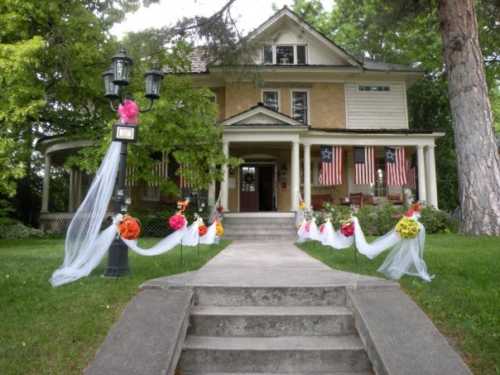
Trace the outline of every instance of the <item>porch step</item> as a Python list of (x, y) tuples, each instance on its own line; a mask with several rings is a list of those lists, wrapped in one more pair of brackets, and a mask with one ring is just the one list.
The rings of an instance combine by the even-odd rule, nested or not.
[(355, 330), (353, 316), (350, 310), (344, 307), (334, 306), (233, 306), (226, 307), (214, 306), (196, 306), (191, 313), (191, 321), (190, 334), (201, 336), (265, 337), (286, 336), (309, 336), (342, 335), (353, 334)]
[(184, 349), (180, 362), (180, 368), (184, 371), (226, 372), (245, 372), (294, 373), (335, 372), (342, 371), (353, 372), (366, 371), (370, 369), (370, 363), (360, 339), (355, 335), (348, 336), (288, 337), (222, 337), (188, 336), (184, 345)]
[(279, 216), (275, 217), (269, 216), (264, 216), (260, 217), (256, 216), (234, 216), (225, 217), (223, 222), (226, 238), (235, 240), (242, 239), (240, 240), (253, 239), (261, 240), (272, 239), (282, 239), (293, 240), (296, 236), (295, 219), (291, 216)]
[(295, 307), (300, 306), (346, 306), (346, 291), (344, 287), (279, 287), (275, 288), (271, 287), (231, 287), (215, 286), (213, 287), (196, 287), (194, 295), (195, 305), (226, 306), (291, 306)]

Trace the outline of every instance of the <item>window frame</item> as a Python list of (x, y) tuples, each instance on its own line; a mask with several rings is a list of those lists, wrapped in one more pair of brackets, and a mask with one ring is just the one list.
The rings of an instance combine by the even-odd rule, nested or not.
[[(391, 92), (391, 85), (387, 84), (358, 84), (358, 92), (369, 93), (386, 93)], [(370, 87), (369, 91), (363, 88), (367, 88)], [(378, 89), (381, 88), (380, 90)]]
[[(308, 44), (304, 43), (286, 43), (282, 44), (264, 44), (261, 50), (262, 56), (262, 65), (285, 65), (287, 66), (292, 65), (300, 65), (298, 66), (308, 65), (309, 57), (309, 51)], [(293, 63), (284, 64), (280, 64), (278, 60), (277, 53), (277, 47), (292, 47), (293, 51)], [(300, 46), (305, 48), (304, 54), (305, 62), (298, 64), (298, 52), (296, 48)], [(271, 47), (272, 55), (272, 63), (265, 62), (265, 47)]]
[(277, 95), (277, 103), (278, 107), (276, 110), (278, 113), (280, 110), (280, 106), (281, 108), (280, 102), (281, 98), (280, 97), (280, 90), (275, 88), (263, 88), (261, 91), (261, 101), (265, 107), (270, 109), (272, 109), (267, 106), (266, 105), (264, 99), (264, 93), (267, 92), (275, 92)]
[[(306, 121), (303, 125), (307, 125), (311, 124), (311, 110), (310, 112), (311, 102), (310, 97), (311, 97), (310, 93), (310, 89), (302, 88), (292, 88), (294, 89), (290, 89), (290, 116), (295, 119), (294, 116), (294, 103), (293, 96), (295, 92), (305, 92), (306, 94), (307, 105), (306, 112)], [(299, 122), (301, 121), (297, 120), (295, 120)]]
[[(265, 44), (262, 48), (262, 63), (265, 65), (272, 65), (276, 64), (276, 56), (275, 45), (269, 44)], [(271, 62), (266, 62), (265, 59), (265, 51), (266, 47), (270, 47), (271, 49)]]

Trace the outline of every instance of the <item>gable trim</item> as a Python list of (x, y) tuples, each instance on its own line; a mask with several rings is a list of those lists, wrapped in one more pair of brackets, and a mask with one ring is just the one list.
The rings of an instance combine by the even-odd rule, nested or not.
[[(280, 112), (274, 111), (266, 107), (261, 103), (258, 104), (242, 112), (228, 118), (220, 123), (224, 126), (238, 125), (238, 123), (243, 121), (255, 115), (262, 114), (276, 120), (278, 124), (283, 124), (283, 126), (297, 126), (302, 127), (307, 126), (289, 116)], [(266, 124), (261, 125), (266, 127)]]
[(296, 13), (291, 10), (285, 5), (281, 10), (277, 12), (253, 31), (248, 34), (247, 38), (250, 40), (254, 39), (268, 28), (274, 24), (283, 17), (287, 16), (294, 21), (330, 49), (343, 57), (352, 65), (363, 69), (363, 64), (341, 47), (336, 44), (336, 43), (316, 29)]

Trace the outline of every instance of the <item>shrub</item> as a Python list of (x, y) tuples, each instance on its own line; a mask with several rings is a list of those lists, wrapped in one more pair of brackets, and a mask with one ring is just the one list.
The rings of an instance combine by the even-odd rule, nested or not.
[(24, 224), (17, 222), (17, 223), (5, 225), (0, 225), (0, 239), (19, 239), (36, 238), (40, 238), (44, 236), (44, 232), (38, 229), (26, 226)]
[(337, 206), (333, 205), (329, 203), (325, 203), (321, 212), (321, 216), (323, 217), (323, 222), (329, 216), (333, 225), (336, 229), (340, 228), (341, 222), (350, 218), (352, 213), (351, 207), (341, 205)]
[(420, 221), (426, 228), (426, 233), (441, 233), (456, 232), (458, 227), (458, 223), (456, 219), (452, 218), (450, 214), (444, 211), (439, 210), (432, 207), (426, 207), (422, 209)]

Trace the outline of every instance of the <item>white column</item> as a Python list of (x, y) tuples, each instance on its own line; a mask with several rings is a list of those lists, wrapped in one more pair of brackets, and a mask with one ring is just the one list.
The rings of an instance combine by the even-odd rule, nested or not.
[(292, 211), (298, 211), (299, 199), (300, 177), (300, 166), (299, 143), (295, 141), (292, 143), (291, 158), (291, 202), (290, 206)]
[(420, 202), (427, 202), (426, 184), (425, 171), (424, 148), (425, 147), (421, 145), (417, 145), (417, 159), (418, 181), (418, 198)]
[[(221, 204), (225, 212), (229, 211), (228, 204), (228, 192), (229, 180), (228, 182), (229, 176), (228, 167), (226, 163), (222, 168), (223, 168), (223, 180), (221, 183)], [(223, 152), (226, 157), (229, 157), (229, 142), (225, 141), (223, 143)]]
[(46, 154), (45, 157), (44, 175), (43, 179), (43, 183), (42, 202), (41, 212), (45, 213), (48, 212), (49, 195), (50, 187), (50, 175), (51, 159), (50, 155)]
[(427, 190), (427, 198), (428, 204), (438, 209), (437, 187), (437, 183), (436, 174), (434, 145), (430, 146), (427, 146), (426, 154)]
[(208, 204), (211, 208), (212, 207), (215, 205), (216, 201), (215, 192), (216, 194), (216, 187), (215, 182), (211, 182), (208, 187), (208, 193), (207, 191), (208, 199)]
[(311, 205), (311, 167), (310, 154), (311, 146), (308, 144), (304, 144), (304, 202), (306, 207), (309, 208)]

